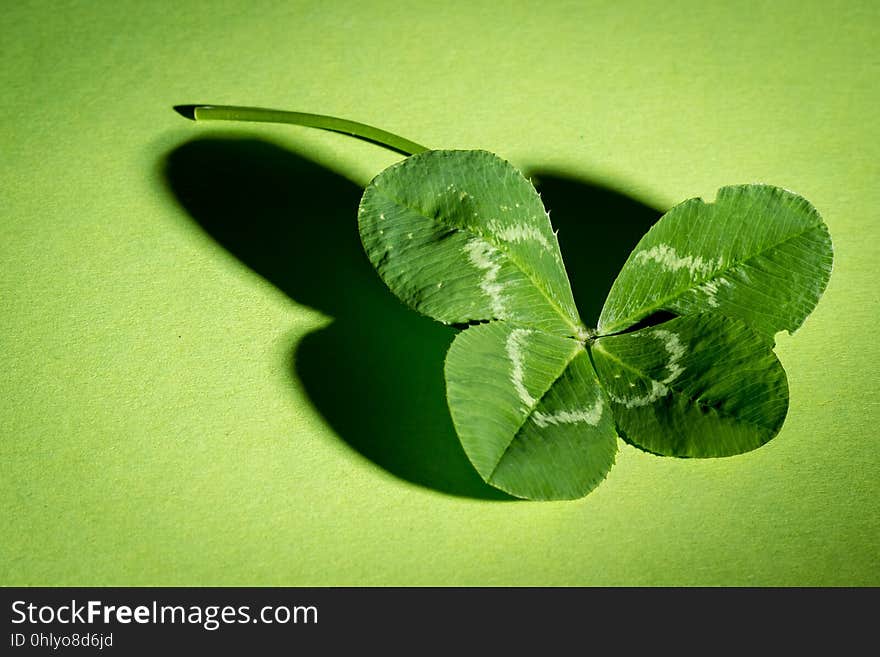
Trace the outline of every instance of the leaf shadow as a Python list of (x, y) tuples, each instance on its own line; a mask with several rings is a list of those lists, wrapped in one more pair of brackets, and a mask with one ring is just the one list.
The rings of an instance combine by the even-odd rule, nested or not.
[[(515, 499), (483, 482), (469, 462), (457, 438), (447, 409), (443, 371), (444, 357), (457, 331), (409, 310), (392, 295), (378, 277), (360, 246), (356, 216), (362, 189), (341, 176), (289, 150), (260, 139), (211, 135), (192, 139), (169, 151), (160, 164), (168, 189), (196, 223), (223, 248), (298, 304), (307, 305), (333, 318), (329, 325), (302, 338), (290, 354), (290, 375), (301, 383), (314, 407), (342, 440), (372, 463), (404, 480), (452, 495), (487, 500)], [(557, 227), (579, 307), (593, 325), (610, 284), (632, 247), (660, 213), (610, 190), (554, 172), (532, 172)]]
[(554, 170), (535, 169), (526, 172), (539, 192), (550, 215), (553, 228), (558, 231), (560, 247), (577, 307), (584, 322), (591, 327), (596, 327), (602, 307), (613, 282), (636, 244), (661, 216), (664, 212), (608, 187)]
[(291, 352), (290, 371), (302, 384), (310, 400), (336, 434), (363, 456), (399, 478), (454, 495), (491, 500), (513, 499), (483, 482), (470, 464), (457, 439), (446, 405), (442, 363), (456, 331), (410, 311), (386, 289), (362, 251), (355, 218), (362, 189), (344, 178), (288, 150), (257, 138), (199, 137), (172, 150), (162, 162), (167, 186), (187, 212), (219, 245), (296, 302), (315, 309), (334, 319), (328, 326), (307, 335)]

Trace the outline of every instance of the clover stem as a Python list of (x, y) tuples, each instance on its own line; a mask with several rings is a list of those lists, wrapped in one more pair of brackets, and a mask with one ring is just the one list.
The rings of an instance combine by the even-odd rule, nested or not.
[(330, 116), (306, 113), (249, 107), (213, 105), (184, 105), (174, 107), (180, 113), (188, 118), (199, 121), (206, 120), (218, 120), (280, 123), (312, 127), (345, 134), (371, 142), (406, 155), (410, 155), (430, 150), (416, 143), (389, 132), (366, 124)]

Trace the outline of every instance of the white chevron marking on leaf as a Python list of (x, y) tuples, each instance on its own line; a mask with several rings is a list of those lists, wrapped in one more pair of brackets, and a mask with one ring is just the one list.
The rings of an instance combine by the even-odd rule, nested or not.
[(597, 425), (602, 415), (604, 409), (604, 405), (600, 397), (591, 408), (573, 411), (558, 411), (551, 413), (535, 412), (532, 416), (533, 421), (538, 427), (542, 428), (551, 425), (585, 423), (593, 426)]
[(690, 272), (691, 276), (706, 275), (720, 268), (723, 260), (705, 259), (701, 256), (689, 255), (681, 255), (671, 246), (667, 244), (658, 244), (646, 250), (636, 253), (635, 260), (642, 262), (654, 261), (667, 270), (674, 271), (686, 269)]
[(720, 306), (716, 296), (721, 286), (729, 287), (733, 285), (729, 280), (723, 277), (720, 277), (714, 280), (709, 280), (695, 288), (706, 295), (706, 302), (713, 308)]
[(671, 383), (684, 372), (684, 368), (680, 363), (681, 358), (686, 354), (686, 349), (676, 333), (663, 329), (656, 329), (651, 333), (645, 333), (646, 336), (659, 338), (670, 358), (666, 366), (668, 374), (662, 381), (651, 380), (651, 389), (648, 394), (634, 397), (620, 397), (609, 393), (610, 398), (615, 402), (623, 405), (627, 408), (633, 408), (646, 406), (669, 394), (669, 389), (667, 385)]
[(533, 332), (525, 329), (514, 329), (509, 335), (506, 342), (506, 348), (507, 354), (512, 364), (511, 377), (512, 382), (521, 402), (524, 404), (527, 409), (533, 407), (536, 401), (525, 386), (524, 379), (524, 368), (523, 340)]
[(497, 280), (501, 267), (494, 259), (500, 252), (489, 243), (480, 239), (472, 239), (466, 243), (464, 248), (467, 253), (469, 261), (476, 267), (485, 272), (479, 286), (483, 293), (489, 297), (492, 312), (496, 318), (502, 317), (505, 311), (504, 300), (502, 294), (505, 285)]
[(526, 241), (534, 241), (538, 243), (546, 250), (551, 250), (551, 246), (549, 241), (546, 237), (537, 227), (525, 224), (516, 224), (503, 227), (494, 222), (490, 224), (490, 229), (501, 239), (508, 242), (518, 243)]
[(657, 329), (653, 332), (653, 336), (659, 338), (670, 356), (670, 359), (666, 367), (669, 373), (662, 383), (668, 384), (675, 380), (685, 370), (680, 364), (681, 358), (685, 355), (686, 351), (677, 334), (664, 329)]
[(620, 404), (630, 409), (649, 405), (668, 394), (669, 390), (666, 386), (656, 381), (651, 381), (651, 391), (646, 395), (635, 397), (620, 397), (613, 394), (609, 393), (609, 397), (616, 403)]

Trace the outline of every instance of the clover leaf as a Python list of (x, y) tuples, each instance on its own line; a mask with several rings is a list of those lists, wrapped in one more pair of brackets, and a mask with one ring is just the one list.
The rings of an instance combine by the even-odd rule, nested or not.
[(388, 287), (413, 309), (445, 323), (502, 320), (525, 324), (556, 335), (586, 337), (586, 329), (579, 319), (557, 241), (543, 206), (534, 188), (515, 168), (497, 156), (484, 151), (437, 151), (415, 155), (385, 170), (370, 183), (363, 196), (358, 215), (361, 238), (367, 254)]
[(773, 352), (775, 332), (796, 330), (814, 308), (829, 280), (833, 255), (829, 231), (816, 210), (798, 194), (766, 184), (723, 187), (712, 204), (693, 198), (669, 210), (638, 243), (612, 286), (595, 330), (584, 327), (575, 305), (556, 235), (535, 188), (515, 167), (490, 152), (475, 150), (430, 150), (384, 131), (336, 118), (247, 108), (197, 107), (193, 118), (282, 121), (349, 133), (412, 155), (377, 175), (364, 191), (358, 212), (359, 229), (366, 254), (389, 289), (408, 306), (443, 323), (466, 326), (453, 341), (446, 358), (445, 375), (450, 414), (466, 454), (484, 481), (517, 497), (542, 500), (579, 498), (598, 486), (614, 463), (618, 435), (649, 452), (680, 457), (720, 457), (743, 453), (763, 445), (779, 432), (788, 409), (788, 386), (784, 370)]
[(610, 333), (625, 329), (660, 309), (682, 315), (711, 311), (742, 320), (769, 336), (783, 329), (794, 332), (814, 308), (830, 277), (832, 252), (828, 230), (818, 213), (805, 199), (789, 191), (767, 185), (752, 184), (720, 188), (714, 204), (691, 198), (668, 211), (636, 246), (613, 285), (599, 318), (599, 332)]

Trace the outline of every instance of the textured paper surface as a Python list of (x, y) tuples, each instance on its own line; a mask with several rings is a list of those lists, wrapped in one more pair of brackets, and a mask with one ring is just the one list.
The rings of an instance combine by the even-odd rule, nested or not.
[[(7, 585), (691, 585), (878, 585), (880, 525), (876, 324), (880, 139), (876, 3), (510, 3), (166, 3), (96, 8), (95, 3), (7, 7), (0, 18), (2, 259), (0, 331), (4, 373), (0, 380), (0, 583)], [(386, 445), (379, 463), (352, 427), (413, 441), (446, 434), (433, 392), (442, 388), (442, 369), (414, 380), (412, 362), (443, 349), (452, 335), (415, 323), (410, 331), (359, 319), (359, 300), (407, 323), (398, 308), (348, 271), (316, 270), (328, 281), (313, 289), (281, 268), (268, 272), (199, 225), (211, 216), (194, 217), (162, 174), (166, 156), (192, 139), (241, 137), (288, 161), (294, 154), (325, 167), (353, 200), (350, 229), (356, 230), (356, 189), (397, 158), (392, 153), (336, 135), (288, 127), (192, 124), (172, 112), (173, 103), (235, 103), (326, 113), (369, 122), (435, 148), (488, 148), (529, 172), (554, 171), (576, 181), (575, 189), (604, 186), (658, 210), (729, 184), (763, 181), (795, 190), (815, 204), (829, 225), (837, 254), (831, 282), (816, 311), (794, 337), (780, 336), (778, 352), (791, 382), (791, 408), (780, 436), (753, 453), (717, 461), (657, 458), (624, 444), (606, 482), (581, 501), (558, 503), (501, 502), (468, 483), (449, 485), (443, 458), (426, 455), (419, 476), (403, 476), (415, 466)], [(285, 208), (310, 203), (309, 220), (319, 232), (325, 217), (305, 193), (285, 199)], [(291, 256), (314, 259), (336, 248), (329, 238)], [(368, 346), (390, 335), (403, 336), (384, 352)], [(606, 226), (618, 217), (590, 215), (584, 206), (584, 220)], [(574, 249), (587, 258), (603, 244), (585, 241)], [(394, 390), (416, 407), (396, 409)], [(333, 382), (350, 371), (358, 384)], [(270, 164), (251, 184), (272, 177)], [(354, 419), (343, 416), (349, 396)]]

